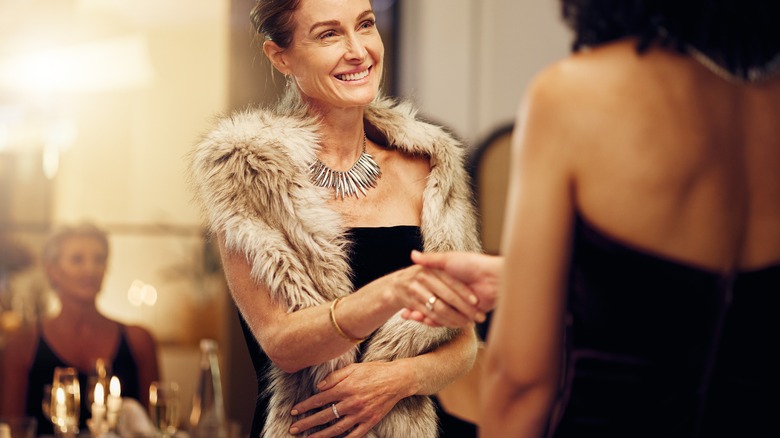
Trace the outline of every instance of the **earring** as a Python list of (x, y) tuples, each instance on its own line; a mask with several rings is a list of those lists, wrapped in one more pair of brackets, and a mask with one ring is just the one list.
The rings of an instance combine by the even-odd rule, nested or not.
[(292, 79), (291, 80), (291, 75), (287, 74), (285, 76), (286, 84), (286, 88), (289, 89), (291, 85)]

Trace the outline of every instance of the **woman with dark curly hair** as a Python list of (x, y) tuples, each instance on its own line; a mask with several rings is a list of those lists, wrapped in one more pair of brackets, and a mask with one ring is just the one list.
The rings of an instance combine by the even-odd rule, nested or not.
[(518, 117), (504, 249), (507, 268), (488, 345), (484, 436), (625, 437), (749, 437), (780, 436), (780, 424), (774, 415), (780, 411), (780, 361), (775, 348), (780, 340), (780, 327), (773, 318), (780, 303), (780, 61), (780, 3), (756, 0), (563, 0), (563, 16), (575, 32), (574, 55), (542, 71), (530, 86)]
[[(780, 2), (753, 0), (563, 0), (563, 16), (575, 32), (574, 55), (542, 71), (529, 88), (516, 123), (512, 177), (502, 253), (505, 257), (498, 303), (488, 340), (482, 437), (780, 437), (780, 372), (780, 325), (775, 321), (780, 302), (780, 30)], [(475, 293), (492, 301), (485, 275), (475, 276), (483, 267), (498, 273), (502, 264), (475, 254), (426, 255), (416, 261), (440, 267), (474, 286)]]

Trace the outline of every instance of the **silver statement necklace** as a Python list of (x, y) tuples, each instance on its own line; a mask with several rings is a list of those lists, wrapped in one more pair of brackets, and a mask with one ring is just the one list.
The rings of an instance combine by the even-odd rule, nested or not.
[(370, 154), (366, 153), (366, 136), (364, 131), (363, 136), (363, 147), (361, 155), (349, 170), (345, 171), (338, 171), (332, 169), (317, 159), (309, 166), (309, 174), (311, 182), (318, 187), (333, 189), (335, 192), (335, 197), (343, 199), (350, 196), (360, 197), (360, 192), (366, 197), (368, 189), (376, 187), (377, 181), (381, 174), (381, 169)]

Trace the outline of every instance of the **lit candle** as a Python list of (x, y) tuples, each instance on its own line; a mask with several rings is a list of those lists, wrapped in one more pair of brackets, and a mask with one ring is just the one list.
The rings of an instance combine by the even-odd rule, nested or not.
[(55, 415), (57, 418), (58, 423), (64, 424), (67, 410), (65, 398), (65, 390), (61, 387), (57, 387), (55, 393)]
[(107, 400), (108, 423), (111, 427), (115, 426), (121, 406), (122, 406), (120, 381), (116, 376), (112, 376), (109, 385), (109, 394)]
[(116, 403), (116, 400), (121, 400), (121, 385), (119, 380), (116, 376), (112, 376), (110, 380), (109, 389), (109, 404), (113, 403)]
[(104, 389), (102, 383), (98, 382), (95, 387), (94, 394), (94, 401), (92, 405), (92, 418), (98, 422), (102, 422), (106, 412)]

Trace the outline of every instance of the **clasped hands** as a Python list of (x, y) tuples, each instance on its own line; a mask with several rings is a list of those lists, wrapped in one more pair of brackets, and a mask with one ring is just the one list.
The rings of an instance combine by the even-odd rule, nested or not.
[(435, 275), (447, 287), (438, 287), (424, 302), (424, 308), (417, 306), (409, 306), (403, 310), (401, 316), (406, 319), (413, 320), (435, 327), (445, 326), (454, 327), (461, 327), (474, 322), (484, 322), (486, 313), (494, 308), (497, 300), (499, 282), (503, 261), (501, 257), (469, 252), (424, 253), (412, 251), (412, 260), (416, 265), (426, 268)]

